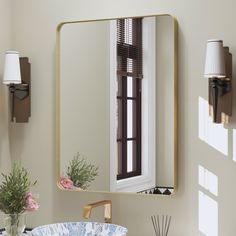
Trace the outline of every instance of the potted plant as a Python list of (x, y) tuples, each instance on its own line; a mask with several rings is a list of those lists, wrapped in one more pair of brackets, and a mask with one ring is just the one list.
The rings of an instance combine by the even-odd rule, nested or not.
[(30, 187), (34, 186), (37, 181), (31, 184), (28, 171), (18, 163), (15, 162), (12, 169), (10, 173), (6, 174), (2, 174), (2, 181), (0, 185), (0, 210), (5, 214), (4, 219), (5, 229), (7, 234), (11, 236), (17, 236), (21, 235), (25, 228), (25, 212), (27, 211), (31, 212), (36, 210), (40, 207), (32, 195), (30, 191)]
[(86, 190), (95, 179), (98, 174), (98, 167), (90, 163), (83, 157), (82, 158), (80, 154), (79, 151), (69, 163), (66, 170), (66, 175), (61, 176), (60, 179), (60, 183), (63, 188), (68, 189), (75, 189)]

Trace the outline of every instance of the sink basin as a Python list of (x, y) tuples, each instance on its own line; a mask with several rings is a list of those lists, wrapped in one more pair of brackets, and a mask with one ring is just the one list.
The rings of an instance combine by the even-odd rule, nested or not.
[(126, 228), (118, 225), (112, 224), (103, 223), (91, 222), (67, 222), (65, 223), (58, 223), (41, 226), (35, 228), (31, 231), (32, 236), (126, 236), (128, 231)]

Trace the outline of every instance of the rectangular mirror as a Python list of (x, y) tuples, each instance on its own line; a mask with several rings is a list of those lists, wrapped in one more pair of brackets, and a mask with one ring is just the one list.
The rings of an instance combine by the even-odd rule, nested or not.
[(157, 15), (153, 16), (80, 22), (66, 22), (59, 25), (57, 33), (57, 76), (56, 85), (57, 89), (56, 122), (56, 149), (58, 186), (63, 189), (83, 191), (120, 192), (158, 194), (170, 195), (176, 190), (177, 184), (177, 56), (177, 22), (171, 15)]

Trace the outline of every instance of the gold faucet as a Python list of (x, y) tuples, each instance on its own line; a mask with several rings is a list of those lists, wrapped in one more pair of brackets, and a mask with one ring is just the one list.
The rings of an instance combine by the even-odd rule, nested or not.
[(89, 219), (91, 214), (91, 210), (94, 208), (101, 206), (104, 206), (104, 215), (105, 223), (112, 223), (112, 204), (111, 200), (102, 200), (104, 201), (100, 201), (86, 205), (84, 208), (83, 212), (83, 216), (85, 219)]

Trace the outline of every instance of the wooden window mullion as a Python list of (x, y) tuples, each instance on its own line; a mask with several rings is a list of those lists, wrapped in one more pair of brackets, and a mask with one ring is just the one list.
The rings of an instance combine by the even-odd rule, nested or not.
[[(122, 157), (119, 156), (119, 170), (117, 177), (117, 179), (122, 179), (136, 176), (141, 174), (141, 80), (143, 76), (142, 73), (142, 18), (136, 19), (121, 19), (117, 21), (117, 73), (118, 78), (122, 80), (121, 85), (122, 93), (118, 93), (117, 100), (122, 102), (121, 109), (122, 111), (118, 118), (119, 120), (118, 124), (122, 124), (119, 130), (121, 129), (122, 133), (121, 137), (117, 138), (117, 142), (121, 144), (121, 150), (120, 150)], [(132, 134), (128, 136), (128, 121), (127, 112), (128, 100), (132, 105)], [(132, 145), (132, 156), (129, 156), (132, 160), (132, 170), (128, 172), (128, 143)], [(128, 77), (132, 77), (133, 90), (132, 94), (127, 97), (127, 83)]]
[(123, 99), (122, 105), (123, 103), (122, 110), (122, 134), (123, 139), (122, 146), (122, 151), (123, 159), (122, 166), (123, 172), (122, 170), (123, 176), (126, 172), (127, 174), (127, 77), (122, 77), (122, 101)]

